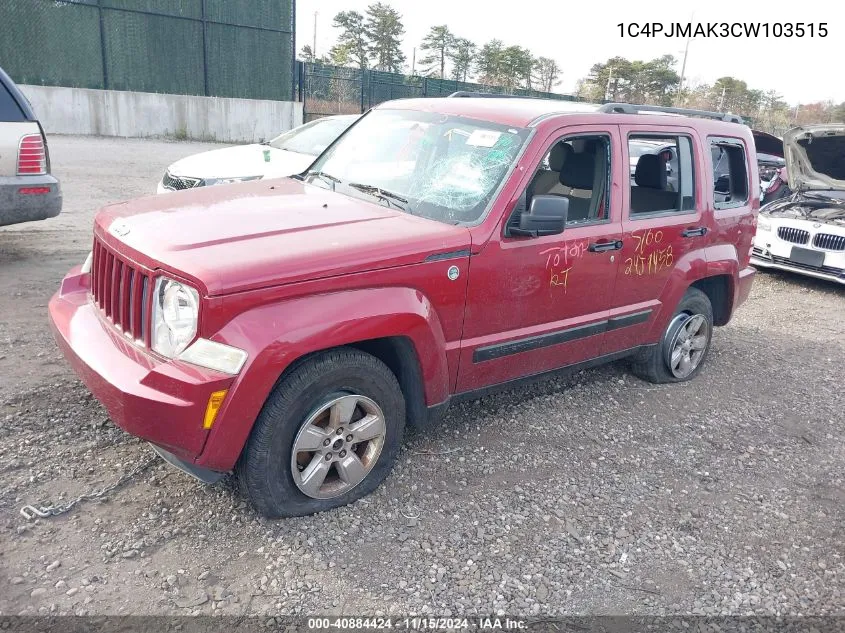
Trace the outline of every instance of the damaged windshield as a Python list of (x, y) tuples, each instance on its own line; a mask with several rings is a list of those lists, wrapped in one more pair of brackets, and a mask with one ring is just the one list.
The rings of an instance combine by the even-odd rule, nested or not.
[(529, 133), (527, 129), (510, 127), (456, 116), (416, 111), (377, 109), (365, 116), (312, 165), (306, 179), (313, 184), (431, 219), (449, 223), (474, 222), (480, 218), (516, 159)]

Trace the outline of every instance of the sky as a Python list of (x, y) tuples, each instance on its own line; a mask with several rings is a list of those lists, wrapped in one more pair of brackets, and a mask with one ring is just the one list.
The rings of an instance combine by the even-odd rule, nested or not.
[[(734, 37), (728, 38), (694, 37), (689, 44), (684, 84), (709, 83), (726, 74), (745, 81), (751, 89), (775, 90), (793, 105), (829, 100), (839, 103), (845, 101), (845, 82), (840, 69), (845, 48), (845, 9), (840, 3), (827, 0), (741, 0), (714, 2), (683, 0), (643, 2), (619, 0), (520, 3), (473, 0), (384, 0), (400, 12), (406, 29), (403, 48), (410, 66), (413, 47), (417, 48), (431, 25), (445, 24), (457, 35), (481, 44), (496, 37), (506, 44), (527, 47), (536, 55), (556, 59), (563, 69), (562, 81), (555, 92), (574, 92), (577, 80), (587, 75), (591, 66), (614, 56), (645, 60), (672, 53), (679, 61), (676, 70), (680, 73), (686, 38), (661, 35), (657, 37), (622, 37), (618, 23), (636, 31), (646, 23), (658, 23), (668, 32), (672, 23), (768, 23), (770, 30), (776, 25), (805, 23), (805, 37)], [(334, 14), (346, 9), (362, 12), (375, 0), (297, 0), (297, 50), (313, 41), (315, 13), (317, 24), (317, 56), (327, 53), (339, 31), (331, 26)], [(827, 37), (818, 37), (818, 28), (826, 22)], [(814, 23), (817, 37), (809, 37), (809, 23)]]

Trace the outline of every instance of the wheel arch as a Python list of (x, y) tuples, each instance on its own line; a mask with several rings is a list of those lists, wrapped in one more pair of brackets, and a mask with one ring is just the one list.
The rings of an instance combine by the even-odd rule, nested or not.
[(349, 291), (302, 298), (256, 308), (235, 318), (213, 338), (221, 342), (248, 350), (250, 358), (230, 391), (229, 402), (225, 402), (201, 452), (195, 461), (197, 465), (219, 470), (230, 470), (239, 458), (256, 418), (271, 392), (290, 372), (316, 354), (341, 347), (352, 347), (368, 353), (384, 362), (396, 376), (406, 400), (406, 415), (410, 426), (426, 421), (427, 407), (449, 400), (449, 372), (444, 334), (436, 311), (426, 297), (414, 289), (389, 287)]
[(708, 298), (711, 304), (713, 311), (714, 326), (722, 326), (727, 324), (730, 320), (732, 312), (734, 292), (733, 288), (734, 284), (731, 276), (727, 274), (718, 274), (697, 280), (690, 285), (691, 288), (695, 288), (703, 292)]

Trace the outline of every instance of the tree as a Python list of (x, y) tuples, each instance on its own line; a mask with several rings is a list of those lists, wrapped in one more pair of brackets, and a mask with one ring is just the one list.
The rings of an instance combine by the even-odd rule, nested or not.
[(305, 62), (312, 63), (315, 61), (315, 56), (311, 46), (306, 44), (301, 49), (300, 55)]
[(610, 58), (606, 62), (593, 65), (584, 83), (584, 91), (592, 101), (604, 99), (633, 103), (671, 105), (673, 95), (677, 93), (680, 78), (673, 68), (676, 62), (675, 58), (669, 54), (647, 62), (639, 60), (631, 61), (621, 57)]
[(367, 7), (366, 36), (369, 41), (369, 54), (374, 63), (374, 69), (397, 73), (401, 72), (406, 58), (401, 49), (401, 38), (405, 30), (401, 20), (401, 15), (389, 5), (379, 2)]
[(337, 43), (330, 50), (327, 58), (325, 59), (325, 63), (337, 66), (349, 66), (353, 61), (350, 51), (350, 45)]
[(421, 46), (421, 51), (429, 53), (419, 61), (424, 69), (422, 73), (431, 76), (435, 76), (442, 79), (446, 76), (445, 69), (446, 61), (452, 51), (454, 44), (454, 37), (446, 25), (433, 26), (423, 40)]
[(532, 88), (532, 81), (531, 77), (534, 64), (534, 60), (533, 56), (529, 50), (518, 46), (509, 46), (501, 51), (499, 71), (499, 83), (510, 92), (519, 87), (530, 89)]
[(465, 38), (456, 38), (453, 43), (453, 47), (447, 55), (452, 63), (452, 71), (451, 78), (456, 81), (461, 81), (466, 82), (475, 60), (476, 46), (473, 42)]
[[(337, 43), (331, 51), (342, 52), (352, 62), (362, 69), (367, 69), (369, 61), (369, 44), (363, 15), (356, 11), (343, 11), (334, 16), (333, 26), (342, 30)], [(330, 52), (331, 57), (337, 56)]]
[(501, 76), (503, 44), (501, 40), (495, 39), (484, 44), (476, 55), (475, 62), (476, 70), (479, 76), (479, 80), (484, 84), (493, 85), (497, 84)]
[(536, 59), (534, 65), (536, 83), (539, 89), (546, 92), (552, 92), (553, 87), (560, 83), (561, 69), (557, 62), (550, 58), (541, 56)]

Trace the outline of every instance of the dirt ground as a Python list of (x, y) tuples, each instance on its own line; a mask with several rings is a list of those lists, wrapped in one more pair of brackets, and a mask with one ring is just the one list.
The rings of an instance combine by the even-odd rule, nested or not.
[(67, 269), (83, 260), (89, 250), (92, 215), (103, 203), (152, 193), (165, 167), (175, 159), (213, 146), (162, 141), (51, 137), (54, 170), (64, 183), (65, 209), (57, 219), (0, 230), (0, 614), (410, 614), (810, 614), (845, 614), (845, 329), (845, 288), (788, 274), (759, 274), (751, 298), (727, 327), (717, 330), (706, 368), (691, 384), (658, 387), (638, 380), (621, 363), (455, 407), (439, 427), (407, 440), (395, 471), (377, 492), (353, 505), (317, 516), (274, 522), (256, 518), (229, 481), (206, 487), (158, 460), (100, 501), (83, 502), (62, 516), (28, 522), (18, 512), (24, 504), (58, 503), (112, 482), (150, 457), (147, 446), (116, 429), (62, 359), (49, 330), (45, 305)]

